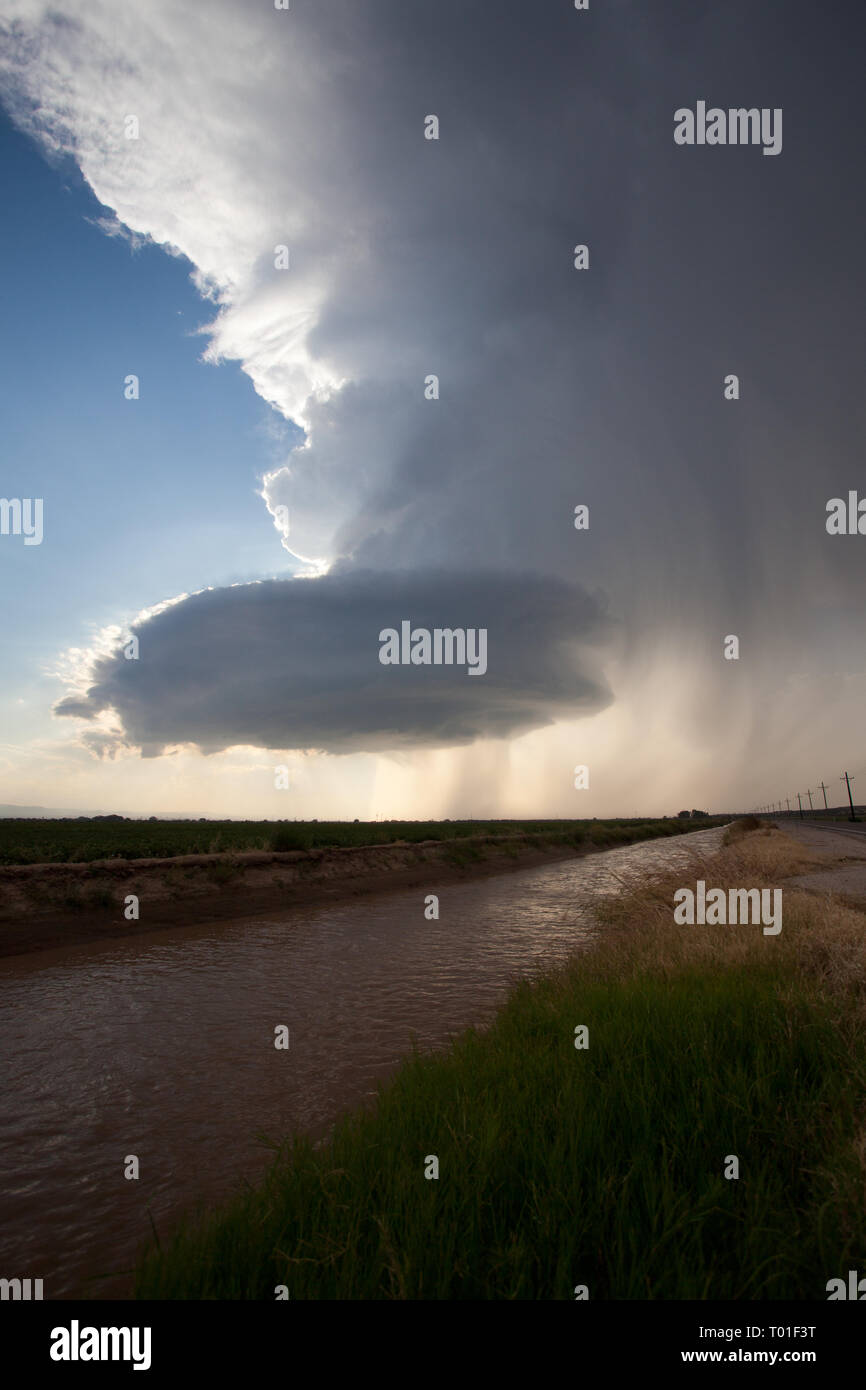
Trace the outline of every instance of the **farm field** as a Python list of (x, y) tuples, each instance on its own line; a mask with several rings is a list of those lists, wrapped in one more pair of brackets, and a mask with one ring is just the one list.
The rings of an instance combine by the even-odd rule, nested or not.
[(605, 820), (483, 820), (339, 822), (311, 821), (264, 821), (81, 819), (0, 819), (0, 864), (83, 863), (106, 859), (157, 859), (196, 854), (229, 854), (250, 851), (284, 851), (456, 840), (479, 836), (532, 837), (540, 842), (578, 844), (582, 842), (611, 847), (640, 839), (685, 833), (723, 823), (728, 817), (700, 817), (688, 818), (624, 818)]

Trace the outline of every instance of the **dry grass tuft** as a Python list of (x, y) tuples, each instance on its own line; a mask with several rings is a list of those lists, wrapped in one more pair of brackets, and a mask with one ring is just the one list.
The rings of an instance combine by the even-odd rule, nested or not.
[[(671, 974), (687, 967), (717, 963), (720, 967), (762, 965), (781, 953), (795, 966), (797, 975), (808, 978), (826, 996), (853, 1006), (856, 1017), (866, 1022), (866, 913), (830, 894), (823, 896), (784, 886), (786, 879), (823, 865), (826, 861), (773, 828), (739, 834), (712, 857), (693, 855), (690, 871), (682, 869), (659, 876), (601, 907), (604, 928), (595, 950), (582, 961), (582, 969), (603, 971), (613, 966), (627, 975), (649, 973)], [(759, 925), (683, 926), (673, 922), (673, 896), (676, 889), (694, 884), (700, 878), (710, 888), (782, 887), (782, 933), (765, 937)]]

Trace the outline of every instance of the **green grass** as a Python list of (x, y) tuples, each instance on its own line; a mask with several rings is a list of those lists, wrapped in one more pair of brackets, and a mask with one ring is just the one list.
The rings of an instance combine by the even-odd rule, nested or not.
[(326, 822), (210, 821), (107, 821), (63, 819), (49, 820), (0, 818), (0, 864), (80, 862), (114, 858), (166, 858), (189, 854), (232, 853), (254, 850), (305, 850), (335, 846), (381, 845), (396, 841), (457, 840), (480, 835), (539, 835), (553, 843), (590, 841), (607, 847), (662, 835), (680, 834), (721, 823), (724, 818), (688, 821), (672, 819), (621, 818), (604, 821), (571, 820)]
[[(648, 968), (617, 979), (616, 967), (583, 959), (551, 978), (517, 987), (486, 1033), (467, 1031), (444, 1054), (410, 1056), (381, 1092), (377, 1107), (345, 1118), (323, 1148), (298, 1138), (279, 1153), (264, 1182), (219, 1210), (188, 1221), (161, 1251), (151, 1246), (139, 1265), (136, 1296), (163, 1299), (273, 1299), (276, 1285), (287, 1284), (291, 1299), (572, 1299), (575, 1285), (586, 1284), (592, 1299), (826, 1299), (825, 1282), (866, 1256), (862, 1185), (851, 1143), (866, 1096), (866, 1057), (862, 1034), (845, 1032), (822, 997), (803, 983), (780, 954), (748, 969), (688, 966), (673, 974)], [(728, 1154), (740, 1157), (740, 1180), (722, 1176)], [(588, 1051), (572, 1045), (577, 1024), (590, 1027)], [(423, 1178), (425, 1156), (439, 1157), (439, 1180)]]

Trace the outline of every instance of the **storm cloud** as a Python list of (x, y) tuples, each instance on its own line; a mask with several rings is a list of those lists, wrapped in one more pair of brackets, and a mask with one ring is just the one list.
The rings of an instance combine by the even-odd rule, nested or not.
[[(124, 728), (113, 742), (136, 746), (151, 757), (174, 745), (193, 744), (210, 754), (235, 745), (342, 753), (465, 744), (482, 737), (502, 738), (607, 706), (611, 698), (594, 649), (612, 636), (602, 600), (560, 581), (530, 576), (428, 572), (383, 575), (365, 571), (335, 571), (319, 578), (267, 581), (198, 593), (166, 607), (133, 628), (139, 655), (130, 660), (121, 649), (97, 662), (87, 692), (61, 700), (56, 713), (91, 720), (111, 711)], [(415, 629), (485, 629), (487, 670), (473, 677), (460, 665), (382, 665), (379, 633), (388, 628), (399, 630), (405, 620)], [(97, 733), (92, 746), (110, 752), (112, 740)]]
[[(798, 729), (803, 763), (836, 762), (860, 735), (848, 711), (862, 701), (866, 617), (855, 599), (864, 569), (858, 538), (827, 535), (825, 504), (862, 481), (862, 312), (862, 133), (850, 114), (860, 83), (861, 16), (825, 22), (808, 0), (740, 0), (698, 7), (690, 0), (528, 6), (524, 0), (328, 1), (281, 10), (217, 0), (204, 11), (170, 0), (130, 8), (99, 0), (58, 11), (44, 0), (12, 0), (3, 81), (14, 117), (56, 157), (71, 156), (117, 224), (189, 258), (195, 283), (217, 308), (206, 330), (209, 361), (237, 360), (263, 398), (299, 430), (259, 484), (289, 566), (391, 574), (440, 574), (442, 608), (457, 575), (469, 594), (485, 573), (541, 575), (605, 592), (624, 639), (612, 683), (629, 731), (667, 716), (664, 736), (682, 776), (712, 760), (718, 790), (740, 775), (788, 777), (790, 726)], [(350, 604), (348, 580), (339, 578), (340, 608), (293, 653), (291, 712), (282, 720), (265, 661), (257, 700), (243, 630), (232, 619), (237, 591), (193, 598), (148, 625), (149, 640), (193, 610), (226, 614), (219, 664), (200, 662), (239, 692), (205, 692), (177, 649), (175, 698), (168, 667), (99, 670), (89, 700), (62, 704), (63, 713), (117, 707), (132, 741), (151, 752), (180, 737), (213, 749), (233, 740), (335, 748), (466, 740), (597, 709), (599, 697), (564, 701), (565, 670), (550, 656), (572, 631), (556, 604), (540, 627), (546, 639), (483, 712), (501, 674), (450, 684), (376, 671), (379, 705), (352, 707), (329, 664), (341, 650), (365, 661), (366, 628), (353, 639), (346, 624), (374, 617)], [(784, 111), (785, 147), (771, 160), (752, 147), (682, 147), (674, 141), (675, 111), (698, 103)], [(312, 681), (325, 680), (319, 731), (313, 689), (302, 684), (303, 651)], [(647, 752), (639, 731), (617, 753), (628, 767)], [(739, 661), (723, 661), (726, 635), (740, 637)], [(126, 113), (139, 115), (140, 139), (123, 138)], [(575, 505), (589, 507), (589, 528), (574, 530)], [(439, 117), (439, 139), (423, 138), (428, 115)], [(276, 269), (274, 251), (285, 244), (291, 268)], [(575, 245), (589, 248), (586, 269), (574, 267)], [(724, 396), (730, 373), (739, 378), (738, 398)]]

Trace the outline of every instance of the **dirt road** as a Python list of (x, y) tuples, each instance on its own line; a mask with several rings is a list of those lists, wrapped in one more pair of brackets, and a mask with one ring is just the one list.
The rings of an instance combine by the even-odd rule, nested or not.
[(822, 894), (837, 893), (859, 904), (866, 903), (866, 823), (830, 827), (823, 823), (806, 820), (791, 820), (784, 818), (774, 822), (778, 829), (827, 859), (827, 868), (786, 880), (793, 887), (800, 887)]

